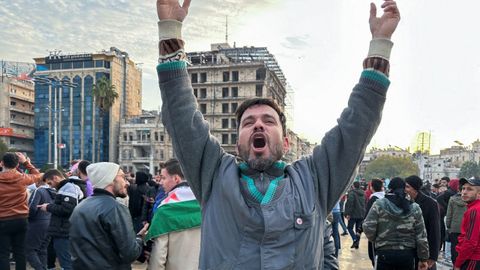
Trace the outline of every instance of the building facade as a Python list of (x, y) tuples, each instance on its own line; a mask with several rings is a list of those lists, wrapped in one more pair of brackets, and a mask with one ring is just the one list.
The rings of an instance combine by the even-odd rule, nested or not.
[(285, 77), (274, 57), (266, 48), (252, 47), (232, 48), (227, 44), (212, 44), (212, 51), (188, 53), (188, 58), (191, 64), (188, 69), (194, 92), (198, 102), (198, 107), (209, 124), (212, 135), (216, 137), (224, 149), (228, 152), (234, 154), (236, 150), (237, 134), (237, 126), (235, 112), (239, 105), (248, 98), (257, 97), (271, 98), (284, 110), (287, 91)]
[(171, 139), (161, 121), (161, 117), (157, 111), (144, 112), (141, 116), (128, 118), (121, 121), (119, 141), (119, 156), (118, 158), (120, 167), (126, 172), (132, 172), (143, 171), (151, 173), (153, 175), (159, 171), (159, 163), (174, 157), (173, 149)]
[(24, 153), (28, 156), (32, 158), (34, 150), (34, 83), (30, 80), (24, 80), (19, 78), (15, 75), (9, 74), (2, 72), (0, 80), (0, 138), (10, 149)]
[[(34, 161), (37, 166), (42, 166), (55, 163), (55, 147), (57, 147), (57, 163), (62, 166), (67, 166), (72, 159), (85, 159), (93, 162), (106, 161), (117, 162), (118, 152), (118, 142), (120, 127), (120, 119), (141, 114), (141, 99), (142, 89), (141, 80), (142, 72), (130, 58), (127, 53), (113, 47), (106, 51), (88, 54), (74, 54), (64, 55), (57, 53), (52, 53), (48, 56), (34, 59), (37, 66), (36, 78), (41, 78), (41, 82), (35, 84), (35, 157)], [(111, 108), (107, 111), (100, 110), (95, 104), (95, 98), (92, 94), (93, 85), (103, 77), (109, 79), (117, 92), (118, 97)]]

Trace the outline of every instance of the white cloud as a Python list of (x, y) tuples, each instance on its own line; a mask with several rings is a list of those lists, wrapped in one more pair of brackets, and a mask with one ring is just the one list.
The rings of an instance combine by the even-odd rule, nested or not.
[[(210, 44), (225, 41), (225, 19), (228, 14), (230, 43), (236, 42), (237, 46), (266, 46), (275, 56), (295, 92), (295, 111), (297, 132), (317, 141), (332, 126), (345, 105), (349, 94), (361, 71), (361, 62), (366, 54), (370, 37), (368, 22), (369, 0), (322, 1), (314, 0), (193, 0), (189, 16), (184, 25), (184, 34), (188, 50), (209, 50)], [(398, 1), (402, 15), (402, 20), (393, 38), (395, 44), (392, 55), (391, 85), (381, 124), (374, 141), (381, 145), (392, 144), (407, 147), (416, 131), (431, 130), (439, 147), (449, 146), (455, 138), (467, 143), (480, 136), (475, 118), (480, 114), (479, 54), (480, 40), (477, 36), (477, 11), (480, 7), (477, 1), (467, 0), (458, 5), (445, 1), (437, 1), (434, 6), (427, 0)], [(47, 54), (47, 50), (60, 49), (64, 52), (93, 52), (115, 46), (128, 52), (135, 62), (144, 63), (144, 107), (151, 109), (159, 108), (160, 98), (155, 70), (157, 55), (156, 1), (126, 0), (90, 0), (78, 1), (56, 0), (17, 0), (1, 2), (0, 11), (0, 58), (21, 61), (28, 61)], [(383, 1), (375, 0), (378, 6)]]

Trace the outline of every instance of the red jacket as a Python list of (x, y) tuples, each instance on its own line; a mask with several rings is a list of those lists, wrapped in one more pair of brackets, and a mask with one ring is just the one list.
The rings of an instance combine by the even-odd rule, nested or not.
[(460, 268), (464, 264), (466, 260), (480, 260), (480, 200), (475, 200), (467, 205), (467, 210), (464, 214), (461, 225), (461, 233), (458, 239), (458, 243), (455, 250), (459, 253), (455, 263), (455, 267)]
[(27, 203), (27, 194), (26, 187), (40, 180), (42, 176), (36, 168), (28, 162), (23, 165), (29, 170), (31, 174), (27, 174), (21, 173), (16, 170), (0, 172), (0, 220), (3, 219), (26, 217), (28, 216), (29, 210)]

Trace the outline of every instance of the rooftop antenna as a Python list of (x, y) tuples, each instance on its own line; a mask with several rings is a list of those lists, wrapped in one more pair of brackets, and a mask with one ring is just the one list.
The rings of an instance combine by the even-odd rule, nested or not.
[(228, 15), (226, 15), (226, 30), (225, 41), (228, 45)]

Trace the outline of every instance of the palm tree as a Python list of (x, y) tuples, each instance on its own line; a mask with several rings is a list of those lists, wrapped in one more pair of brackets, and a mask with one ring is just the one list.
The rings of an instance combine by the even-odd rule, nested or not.
[[(92, 91), (92, 95), (94, 98), (96, 107), (99, 108), (100, 113), (99, 134), (103, 131), (103, 124), (105, 113), (109, 112), (115, 101), (120, 95), (116, 92), (115, 86), (111, 84), (111, 81), (104, 76), (101, 79), (97, 80), (97, 83), (93, 85)], [(96, 162), (100, 161), (100, 153), (99, 149), (100, 143), (97, 139), (98, 146), (96, 147), (97, 151), (97, 157)]]

